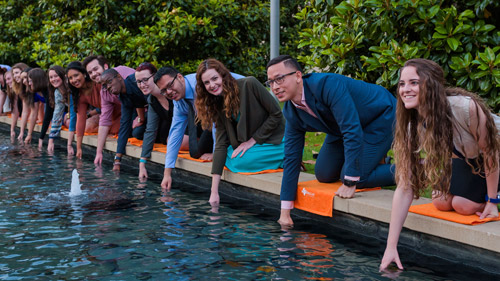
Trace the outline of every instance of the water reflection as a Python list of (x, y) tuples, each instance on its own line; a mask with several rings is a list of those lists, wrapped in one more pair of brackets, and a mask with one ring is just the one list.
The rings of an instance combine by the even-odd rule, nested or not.
[[(443, 279), (420, 271), (404, 271), (399, 276), (381, 275), (378, 271), (379, 257), (370, 256), (319, 233), (281, 227), (274, 218), (262, 213), (251, 205), (234, 208), (224, 205), (214, 208), (206, 202), (207, 194), (187, 193), (176, 188), (163, 192), (157, 182), (139, 180), (136, 176), (123, 172), (116, 174), (106, 167), (96, 167), (91, 163), (57, 153), (50, 155), (27, 146), (16, 146), (4, 143), (0, 141), (0, 279), (23, 279), (170, 280), (284, 280), (383, 279), (387, 277), (409, 280), (438, 280)], [(72, 171), (77, 168), (82, 186), (82, 195), (72, 198), (68, 197)]]

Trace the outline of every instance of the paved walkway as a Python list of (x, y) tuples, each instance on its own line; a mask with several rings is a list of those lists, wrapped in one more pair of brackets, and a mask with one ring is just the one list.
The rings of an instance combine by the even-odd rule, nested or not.
[[(494, 255), (500, 253), (500, 221), (492, 222), (474, 226), (470, 226), (446, 221), (416, 214), (410, 212), (403, 227), (415, 231), (447, 239), (475, 247), (492, 251)], [(341, 199), (335, 196), (334, 203), (334, 210), (347, 213), (355, 216), (362, 217), (381, 222), (389, 223), (393, 191), (387, 190), (374, 191), (357, 193), (353, 199)], [(273, 194), (279, 195), (282, 173), (276, 173), (253, 175), (243, 175), (224, 170), (222, 180)], [(180, 158), (178, 158), (176, 167), (198, 174), (210, 176), (211, 163), (202, 163)], [(131, 157), (140, 158), (141, 148), (129, 144), (126, 148), (126, 154)], [(165, 154), (153, 151), (151, 161), (164, 165)], [(85, 136), (82, 143), (95, 147), (97, 143), (97, 136)], [(108, 138), (105, 146), (106, 150), (116, 151), (116, 139)], [(301, 173), (299, 181), (305, 181), (315, 179), (313, 174)], [(430, 199), (423, 198), (416, 201), (412, 204), (430, 203)], [(1, 116), (0, 122), (11, 124), (11, 118)], [(67, 138), (68, 132), (62, 131), (61, 137)], [(34, 130), (41, 130), (38, 124)]]

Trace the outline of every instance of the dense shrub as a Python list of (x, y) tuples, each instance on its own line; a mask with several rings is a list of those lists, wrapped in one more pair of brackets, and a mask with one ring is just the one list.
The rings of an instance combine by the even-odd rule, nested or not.
[(398, 77), (398, 70), (407, 59), (419, 57), (434, 60), (444, 68), (449, 83), (476, 92), (485, 97), (496, 111), (500, 110), (500, 31), (498, 27), (500, 10), (500, 3), (496, 0), (464, 1), (434, 0), (401, 0), (397, 1), (375, 0), (320, 1), (312, 1), (296, 14), (296, 18), (300, 20), (300, 31), (299, 46), (301, 53), (300, 60), (310, 69), (335, 72), (382, 85), (394, 92)]
[[(80, 60), (90, 54), (103, 54), (113, 65), (124, 64), (135, 68), (142, 61), (151, 61), (160, 66), (172, 64), (184, 73), (194, 72), (200, 61), (209, 57), (214, 57), (224, 62), (233, 71), (243, 74), (257, 76), (260, 80), (265, 80), (265, 66), (269, 58), (269, 22), (270, 6), (269, 1), (253, 0), (236, 1), (232, 0), (176, 0), (172, 1), (158, 0), (111, 1), (93, 0), (5, 0), (0, 2), (0, 62), (11, 64), (21, 61), (46, 68), (53, 64), (65, 65), (72, 60)], [(299, 10), (297, 5), (303, 1), (288, 1), (287, 5), (282, 6), (281, 11), (283, 26), (281, 36), (293, 38), (289, 34), (298, 21), (291, 16)], [(284, 40), (282, 51), (293, 52), (296, 48), (289, 46), (294, 40)]]

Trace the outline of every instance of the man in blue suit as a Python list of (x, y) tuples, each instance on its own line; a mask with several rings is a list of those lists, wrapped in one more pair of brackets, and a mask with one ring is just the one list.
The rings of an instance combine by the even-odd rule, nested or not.
[(290, 215), (296, 195), (306, 132), (325, 132), (327, 135), (319, 153), (315, 167), (316, 178), (321, 182), (333, 182), (340, 179), (343, 183), (336, 194), (342, 198), (352, 198), (356, 188), (362, 188), (395, 185), (393, 172), (390, 164), (381, 164), (392, 144), (396, 104), (396, 98), (383, 87), (331, 73), (315, 73), (303, 75), (300, 65), (292, 56), (282, 55), (271, 60), (267, 66), (268, 86), (281, 102), (285, 102), (283, 112), (286, 119), (284, 170), (281, 191), (281, 214), (278, 222), (283, 225), (294, 225)]

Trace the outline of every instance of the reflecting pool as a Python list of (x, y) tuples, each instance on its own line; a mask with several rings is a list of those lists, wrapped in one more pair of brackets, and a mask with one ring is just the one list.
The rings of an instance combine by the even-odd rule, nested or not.
[[(184, 192), (174, 187), (172, 191), (162, 193), (158, 182), (140, 183), (135, 174), (123, 172), (115, 174), (108, 164), (97, 170), (91, 161), (81, 161), (57, 152), (53, 155), (38, 151), (34, 146), (11, 145), (6, 135), (0, 136), (0, 280), (265, 280), (370, 280), (387, 279), (377, 271), (381, 256), (368, 253), (318, 232), (299, 229), (284, 230), (276, 223), (274, 215), (257, 213), (260, 208), (222, 204), (217, 212), (206, 202), (209, 194)], [(447, 280), (460, 278), (413, 266), (399, 275), (398, 280)], [(76, 168), (80, 174), (82, 195), (69, 197), (72, 171)]]

